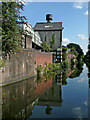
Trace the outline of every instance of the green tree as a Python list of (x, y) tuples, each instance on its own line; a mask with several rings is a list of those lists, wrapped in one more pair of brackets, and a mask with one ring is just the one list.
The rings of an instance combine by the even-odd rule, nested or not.
[(41, 46), (42, 46), (44, 51), (49, 52), (50, 50), (50, 48), (48, 44), (44, 41), (45, 42), (42, 42)]
[(50, 48), (53, 49), (55, 42), (55, 38), (53, 33), (52, 38), (52, 40), (49, 39), (50, 44)]
[(66, 46), (70, 49), (74, 48), (77, 52), (78, 54), (77, 59), (78, 61), (81, 60), (81, 59), (84, 55), (83, 51), (79, 45), (77, 44), (71, 43)]
[(0, 59), (0, 70), (1, 68), (2, 67), (4, 66), (4, 61)]
[(67, 50), (68, 48), (64, 46), (62, 46), (62, 52), (67, 52)]
[(83, 62), (80, 63), (79, 61), (78, 63), (74, 69), (74, 72), (68, 77), (71, 78), (79, 77), (82, 72), (83, 68)]
[(2, 50), (5, 54), (5, 56), (8, 54), (12, 53), (10, 52), (14, 53), (15, 52), (17, 48), (21, 46), (22, 32), (22, 31), (19, 25), (21, 22), (24, 23), (25, 23), (26, 19), (25, 16), (21, 16), (20, 13), (20, 11), (23, 11), (24, 5), (22, 2), (2, 2)]
[(62, 59), (63, 61), (66, 60), (67, 56), (67, 48), (68, 47), (62, 46)]
[(79, 53), (74, 49), (76, 48), (71, 48), (70, 53), (76, 56), (77, 57)]

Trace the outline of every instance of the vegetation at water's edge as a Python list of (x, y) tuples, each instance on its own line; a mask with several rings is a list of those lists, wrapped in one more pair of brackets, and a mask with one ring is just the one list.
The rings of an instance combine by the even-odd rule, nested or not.
[(0, 59), (0, 70), (1, 68), (2, 67), (4, 66), (4, 61)]
[[(40, 64), (37, 68), (37, 71), (40, 71), (38, 72), (37, 73), (37, 83), (41, 83), (43, 79), (46, 79), (46, 81), (50, 79), (51, 79), (55, 80), (57, 75), (58, 76), (60, 77), (62, 74), (62, 85), (66, 85), (67, 84), (67, 80), (66, 80), (68, 76), (67, 77), (68, 73), (68, 66), (70, 65), (66, 62), (65, 64), (65, 60), (62, 64), (58, 64), (52, 63), (46, 64), (45, 69), (44, 67), (44, 71), (43, 68)], [(83, 67), (84, 62), (80, 62), (82, 63), (77, 63), (73, 65), (70, 64), (71, 66), (71, 70), (72, 72), (70, 76), (69, 77), (69, 78), (73, 78), (77, 77), (82, 73)], [(43, 69), (43, 73), (42, 71)], [(44, 74), (41, 74), (42, 73)]]
[(60, 73), (60, 71), (67, 69), (68, 69), (68, 63), (69, 62), (65, 61), (63, 62), (61, 63), (63, 64), (58, 64), (52, 63), (46, 64), (45, 68), (44, 66), (44, 71), (43, 68), (41, 65), (38, 65), (36, 69), (37, 73), (37, 78), (40, 78), (41, 76), (42, 71), (43, 69), (43, 75), (46, 77), (50, 77), (51, 76), (56, 77), (54, 76)]

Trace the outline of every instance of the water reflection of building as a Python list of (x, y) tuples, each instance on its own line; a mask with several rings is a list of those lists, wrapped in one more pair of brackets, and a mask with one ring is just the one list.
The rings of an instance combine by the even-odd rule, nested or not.
[(32, 110), (34, 109), (34, 105), (44, 106), (48, 107), (46, 109), (46, 114), (51, 114), (52, 110), (52, 106), (56, 106), (61, 107), (63, 101), (62, 96), (62, 92), (63, 78), (62, 80), (63, 74), (61, 73), (57, 75), (55, 80), (43, 78), (39, 80), (38, 80), (35, 78), (29, 79), (24, 81), (9, 85), (10, 86), (4, 86), (2, 89), (2, 106), (1, 104), (2, 110), (2, 120), (5, 119), (13, 119), (11, 118), (20, 119), (25, 119), (29, 118), (32, 114)]
[(62, 100), (62, 87), (57, 85), (55, 82), (54, 84), (50, 90), (46, 92), (40, 97), (38, 102), (37, 105), (46, 106), (61, 106)]
[(58, 74), (60, 75), (56, 75), (56, 80), (54, 81), (53, 82), (52, 88), (48, 91), (45, 92), (39, 99), (37, 105), (42, 106), (47, 106), (46, 110), (46, 114), (51, 114), (52, 112), (52, 106), (59, 106), (60, 107), (61, 106), (63, 101), (62, 96), (62, 73)]
[(27, 81), (20, 82), (18, 83), (3, 87), (2, 90), (2, 103), (3, 101), (2, 108), (2, 118), (5, 119), (10, 119), (14, 118), (16, 119), (20, 119), (24, 118), (24, 119), (29, 117), (32, 113), (33, 108), (33, 104), (32, 103), (37, 99), (34, 96), (34, 90), (35, 92), (34, 83), (34, 79), (30, 79), (30, 81), (27, 80)]
[(59, 73), (61, 74), (57, 74), (56, 77), (56, 81), (58, 85), (62, 85), (62, 72)]
[[(38, 97), (41, 96), (41, 95), (52, 87), (52, 79), (50, 80), (45, 81), (45, 79), (43, 80), (39, 83), (36, 82), (36, 78), (32, 78), (32, 79), (16, 83), (17, 84), (12, 84), (8, 86), (4, 86), (2, 89), (2, 106), (1, 104), (2, 110), (2, 118), (5, 119), (13, 119), (11, 118), (20, 119), (25, 119), (32, 115), (32, 111), (34, 107), (34, 103), (35, 105), (38, 101)], [(40, 90), (41, 89), (43, 90)]]

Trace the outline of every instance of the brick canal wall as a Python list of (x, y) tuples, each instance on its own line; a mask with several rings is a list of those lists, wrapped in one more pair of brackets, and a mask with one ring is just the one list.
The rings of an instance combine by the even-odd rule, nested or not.
[(10, 57), (10, 59), (6, 58), (8, 59), (3, 61), (5, 61), (5, 65), (2, 70), (2, 84), (7, 84), (19, 81), (24, 79), (28, 77), (33, 75), (34, 71), (34, 66), (33, 68), (34, 64), (34, 53), (31, 51), (22, 50), (18, 51), (16, 54), (12, 54)]
[(43, 52), (35, 51), (35, 59), (36, 65), (42, 65), (44, 68), (45, 63), (48, 63), (46, 64), (51, 63), (52, 63), (52, 54), (50, 53)]
[(0, 83), (0, 87), (3, 84), (4, 85), (16, 82), (21, 81), (28, 78), (36, 76), (35, 75), (35, 70), (34, 65), (35, 67), (35, 63), (36, 61), (36, 65), (40, 64), (44, 66), (45, 62), (49, 63), (52, 62), (52, 55), (49, 53), (42, 52), (36, 51), (32, 49), (20, 49), (17, 53), (13, 55), (13, 53), (10, 58), (11, 59), (4, 60), (5, 64), (5, 65), (0, 71), (0, 81), (3, 81)]

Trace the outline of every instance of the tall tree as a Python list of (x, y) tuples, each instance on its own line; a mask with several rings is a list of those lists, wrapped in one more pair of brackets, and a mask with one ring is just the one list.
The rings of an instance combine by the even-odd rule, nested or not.
[(74, 48), (77, 52), (78, 53), (77, 58), (79, 61), (82, 57), (83, 56), (84, 56), (83, 50), (81, 48), (78, 44), (71, 43), (66, 46), (71, 49)]
[(50, 48), (53, 49), (55, 42), (55, 38), (53, 33), (52, 38), (52, 40), (49, 40), (50, 44)]
[(41, 45), (43, 49), (43, 50), (47, 52), (50, 52), (50, 48), (48, 44), (44, 41), (44, 43), (43, 41)]
[(62, 46), (62, 59), (63, 61), (66, 60), (67, 56), (67, 48), (68, 47)]
[(22, 22), (23, 23), (25, 23), (26, 19), (25, 16), (21, 16), (20, 13), (21, 10), (22, 12), (24, 8), (24, 4), (21, 2), (2, 2), (2, 50), (5, 54), (6, 55), (12, 53), (10, 52), (14, 53), (19, 46), (21, 45), (22, 31), (19, 24)]
[(76, 56), (77, 58), (78, 54), (78, 52), (74, 49), (76, 48), (71, 48), (70, 53)]

